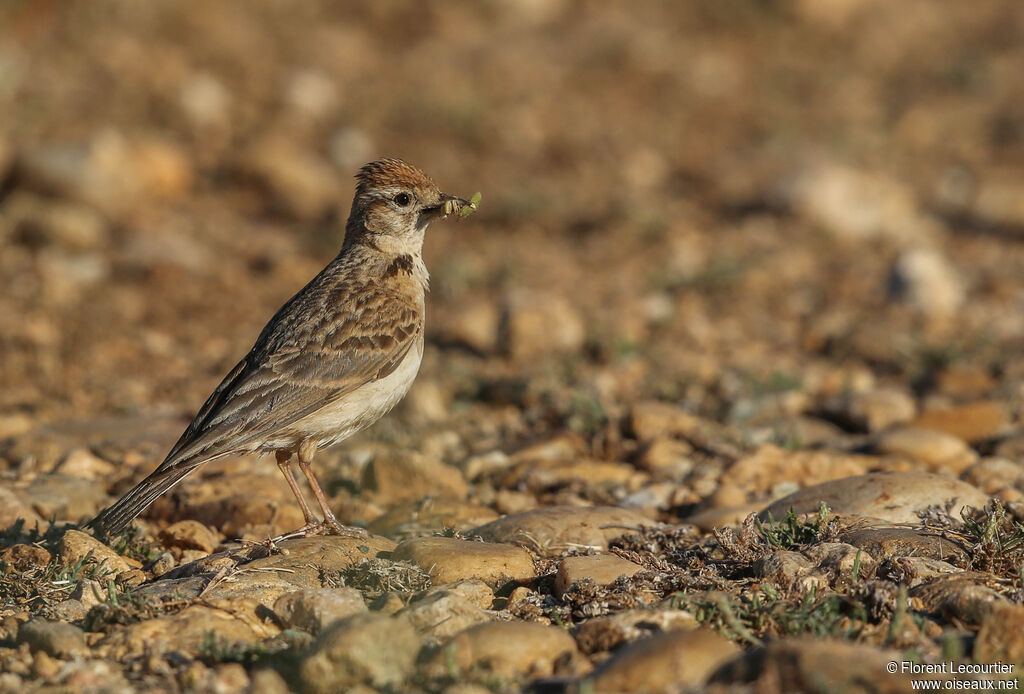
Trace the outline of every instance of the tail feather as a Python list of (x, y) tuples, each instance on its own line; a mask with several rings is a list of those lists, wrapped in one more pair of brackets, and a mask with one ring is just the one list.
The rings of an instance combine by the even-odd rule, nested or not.
[(95, 518), (88, 523), (88, 527), (93, 528), (109, 536), (118, 534), (123, 530), (161, 495), (172, 487), (193, 470), (196, 466), (188, 466), (167, 471), (157, 471), (145, 478), (114, 504), (104, 510)]

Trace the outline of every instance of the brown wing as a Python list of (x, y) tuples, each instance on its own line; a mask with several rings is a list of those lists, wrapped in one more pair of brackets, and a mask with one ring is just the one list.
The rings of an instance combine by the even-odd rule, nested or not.
[(411, 294), (375, 291), (365, 284), (338, 277), (330, 265), (272, 318), (248, 355), (223, 379), (157, 471), (167, 471), (251, 446), (373, 380), (385, 377), (397, 368), (422, 332), (422, 304)]

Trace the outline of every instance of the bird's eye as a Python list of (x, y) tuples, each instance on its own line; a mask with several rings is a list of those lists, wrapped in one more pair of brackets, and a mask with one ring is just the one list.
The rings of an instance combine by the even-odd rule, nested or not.
[(411, 196), (407, 193), (404, 192), (397, 194), (394, 198), (395, 203), (400, 207), (404, 207), (408, 206), (411, 202)]

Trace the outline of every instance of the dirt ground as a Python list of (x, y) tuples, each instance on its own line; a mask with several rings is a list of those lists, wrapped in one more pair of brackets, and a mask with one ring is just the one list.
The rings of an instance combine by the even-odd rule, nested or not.
[[(1024, 407), (1024, 14), (1016, 2), (806, 0), (606, 3), (567, 0), (333, 3), (4, 1), (0, 10), (0, 527), (0, 691), (289, 691), (683, 691), (901, 691), (909, 680), (883, 672), (886, 661), (1024, 664)], [(375, 534), (361, 560), (335, 538), (256, 556), (259, 542), (302, 521), (270, 461), (240, 458), (211, 464), (154, 506), (131, 536), (95, 546), (72, 531), (156, 466), (214, 386), (247, 350), (269, 316), (337, 253), (359, 165), (397, 155), (426, 170), (447, 193), (483, 196), (477, 214), (432, 225), (424, 249), (431, 276), (425, 358), (414, 390), (388, 418), (318, 458), (338, 516)], [(313, 579), (210, 597), (227, 576), (302, 573), (282, 560), (309, 552)], [(401, 657), (379, 664), (343, 645), (377, 639)], [(324, 608), (325, 593), (357, 602), (355, 618)], [(434, 536), (464, 544), (434, 556)], [(301, 589), (317, 607), (294, 607)], [(453, 554), (469, 563), (443, 571)]]

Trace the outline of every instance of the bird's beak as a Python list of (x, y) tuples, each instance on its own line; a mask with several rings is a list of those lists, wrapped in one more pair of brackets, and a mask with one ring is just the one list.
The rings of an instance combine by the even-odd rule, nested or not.
[(439, 203), (436, 205), (425, 209), (424, 212), (427, 212), (445, 217), (456, 214), (466, 207), (476, 210), (476, 204), (468, 200), (447, 194), (441, 192)]

